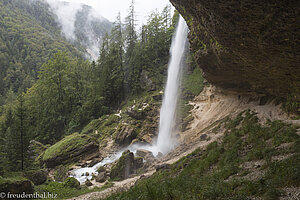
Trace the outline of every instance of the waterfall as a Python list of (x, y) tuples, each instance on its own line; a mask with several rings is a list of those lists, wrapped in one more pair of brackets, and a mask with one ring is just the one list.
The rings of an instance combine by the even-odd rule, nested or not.
[(159, 135), (158, 133), (157, 146), (158, 150), (164, 154), (173, 149), (176, 144), (176, 140), (174, 136), (175, 128), (175, 120), (176, 108), (178, 97), (182, 61), (184, 57), (185, 50), (187, 39), (188, 28), (184, 19), (180, 16), (176, 31), (176, 33), (173, 38), (171, 47), (170, 52), (171, 57), (169, 62), (168, 69), (168, 76), (164, 94), (162, 106), (160, 112)]
[[(175, 131), (175, 114), (179, 88), (181, 67), (184, 55), (187, 39), (188, 28), (183, 18), (180, 16), (175, 35), (172, 40), (172, 44), (170, 50), (171, 57), (168, 68), (168, 76), (164, 96), (162, 105), (160, 113), (159, 133), (157, 141), (157, 145), (152, 146), (150, 145), (134, 145), (126, 148), (135, 153), (137, 149), (143, 149), (151, 151), (155, 156), (160, 152), (164, 154), (173, 149), (176, 144), (176, 141), (173, 136)], [(107, 157), (97, 164), (92, 167), (88, 167), (76, 169), (70, 171), (70, 176), (74, 177), (82, 183), (84, 183), (87, 179), (91, 179), (93, 174), (97, 175), (97, 168), (106, 164), (111, 163), (120, 158), (121, 154), (125, 149), (120, 151)], [(87, 173), (88, 171), (89, 176), (81, 176)]]

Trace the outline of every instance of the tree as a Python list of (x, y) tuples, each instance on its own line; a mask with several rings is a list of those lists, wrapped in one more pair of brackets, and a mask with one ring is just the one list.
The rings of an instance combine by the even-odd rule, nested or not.
[(2, 154), (3, 158), (2, 162), (10, 167), (9, 171), (10, 170), (16, 171), (21, 170), (25, 170), (28, 166), (28, 156), (27, 152), (28, 152), (29, 141), (28, 128), (27, 130), (28, 125), (27, 114), (26, 116), (27, 111), (25, 106), (25, 102), (24, 93), (20, 93), (18, 96), (16, 101), (12, 104), (5, 106), (2, 118), (0, 121), (1, 125), (0, 129), (2, 135), (1, 140), (2, 146), (0, 146), (3, 149)]
[(28, 149), (29, 143), (26, 136), (26, 123), (25, 125), (26, 116), (25, 114), (26, 112), (24, 104), (24, 93), (21, 93), (18, 97), (17, 101), (16, 116), (18, 119), (18, 129), (17, 127), (20, 137), (20, 152), (21, 166), (21, 170), (24, 170), (25, 152), (27, 152), (26, 150)]
[(135, 75), (137, 70), (135, 65), (134, 64), (133, 60), (134, 54), (134, 50), (137, 40), (137, 35), (135, 29), (135, 12), (134, 1), (132, 0), (131, 4), (129, 8), (129, 12), (126, 18), (125, 19), (125, 58), (124, 62), (125, 78), (125, 92), (126, 94), (135, 93), (132, 90), (136, 84)]

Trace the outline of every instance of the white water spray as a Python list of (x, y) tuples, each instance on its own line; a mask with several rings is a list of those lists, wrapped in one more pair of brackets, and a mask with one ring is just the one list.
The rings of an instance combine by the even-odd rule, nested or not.
[(173, 38), (171, 47), (170, 51), (171, 57), (168, 68), (168, 76), (162, 105), (160, 113), (160, 117), (159, 132), (157, 143), (157, 148), (164, 154), (168, 152), (173, 149), (176, 144), (176, 140), (174, 136), (175, 131), (175, 114), (178, 96), (179, 87), (180, 81), (180, 74), (182, 62), (184, 55), (187, 39), (188, 28), (184, 19), (180, 16), (175, 36)]

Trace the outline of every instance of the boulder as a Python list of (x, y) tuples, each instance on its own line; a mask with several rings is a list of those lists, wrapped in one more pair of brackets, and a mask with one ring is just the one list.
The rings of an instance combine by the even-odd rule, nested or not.
[(95, 182), (99, 182), (102, 183), (106, 181), (106, 173), (107, 172), (103, 171), (101, 172), (97, 175), (95, 179), (97, 181)]
[(27, 178), (35, 184), (33, 185), (40, 185), (44, 183), (45, 182), (46, 182), (48, 175), (46, 171), (42, 170), (31, 170), (33, 171), (28, 171), (24, 173), (25, 177)]
[(79, 189), (80, 187), (80, 183), (76, 178), (72, 177), (68, 177), (63, 183), (64, 187), (74, 188)]
[(130, 177), (130, 175), (135, 174), (137, 169), (141, 167), (141, 164), (142, 162), (140, 158), (139, 159), (135, 159), (134, 154), (128, 150), (124, 152), (123, 153), (119, 160), (113, 164), (111, 169), (110, 176), (111, 179), (116, 179), (114, 178), (121, 179), (125, 179)]
[(95, 154), (99, 154), (99, 149), (98, 144), (95, 138), (93, 138), (87, 135), (75, 133), (73, 134), (65, 137), (65, 138), (48, 148), (45, 152), (42, 159), (48, 168), (54, 168), (55, 166), (68, 164), (70, 163), (77, 162), (81, 160), (81, 158), (86, 158), (90, 156), (91, 155), (95, 156)]
[(136, 156), (138, 157), (142, 157), (148, 164), (154, 161), (155, 159), (155, 158), (151, 151), (140, 149), (138, 151), (137, 149)]
[(92, 183), (88, 178), (85, 182), (85, 185), (88, 186), (88, 187), (94, 185)]
[(138, 145), (147, 145), (150, 144), (143, 141), (138, 140), (140, 139), (136, 139), (132, 140), (132, 141), (129, 146)]
[(136, 156), (139, 157), (141, 157), (145, 159), (145, 158), (149, 157), (153, 157), (154, 159), (154, 157), (151, 151), (146, 150), (142, 149), (138, 149), (136, 152)]
[(13, 194), (21, 194), (24, 192), (27, 194), (33, 193), (34, 191), (34, 187), (31, 181), (25, 178), (18, 178), (19, 180), (15, 179), (17, 178), (8, 179), (10, 178), (5, 179), (0, 177), (0, 191), (6, 193), (6, 194), (9, 192)]
[(53, 171), (53, 173), (55, 181), (63, 182), (64, 180), (68, 178), (69, 174), (68, 176), (69, 168), (67, 166), (62, 165), (55, 167), (55, 169)]
[(121, 146), (126, 146), (130, 144), (132, 140), (136, 138), (136, 133), (132, 127), (128, 126), (122, 126), (118, 132), (116, 136), (115, 142)]

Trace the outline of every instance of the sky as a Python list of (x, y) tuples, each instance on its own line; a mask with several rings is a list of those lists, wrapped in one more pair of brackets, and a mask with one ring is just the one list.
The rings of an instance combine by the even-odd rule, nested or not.
[[(109, 20), (109, 21), (114, 22), (119, 12), (121, 13), (122, 20), (123, 22), (128, 12), (130, 4), (131, 4), (131, 0), (63, 0), (69, 2), (83, 3), (91, 6), (96, 9), (99, 13), (101, 15)], [(157, 9), (160, 13), (166, 5), (171, 5), (169, 1), (170, 0), (135, 0), (135, 8), (137, 17), (137, 21), (136, 23), (140, 26), (143, 24), (145, 24), (147, 20), (147, 16), (152, 12), (150, 11), (154, 11)]]

